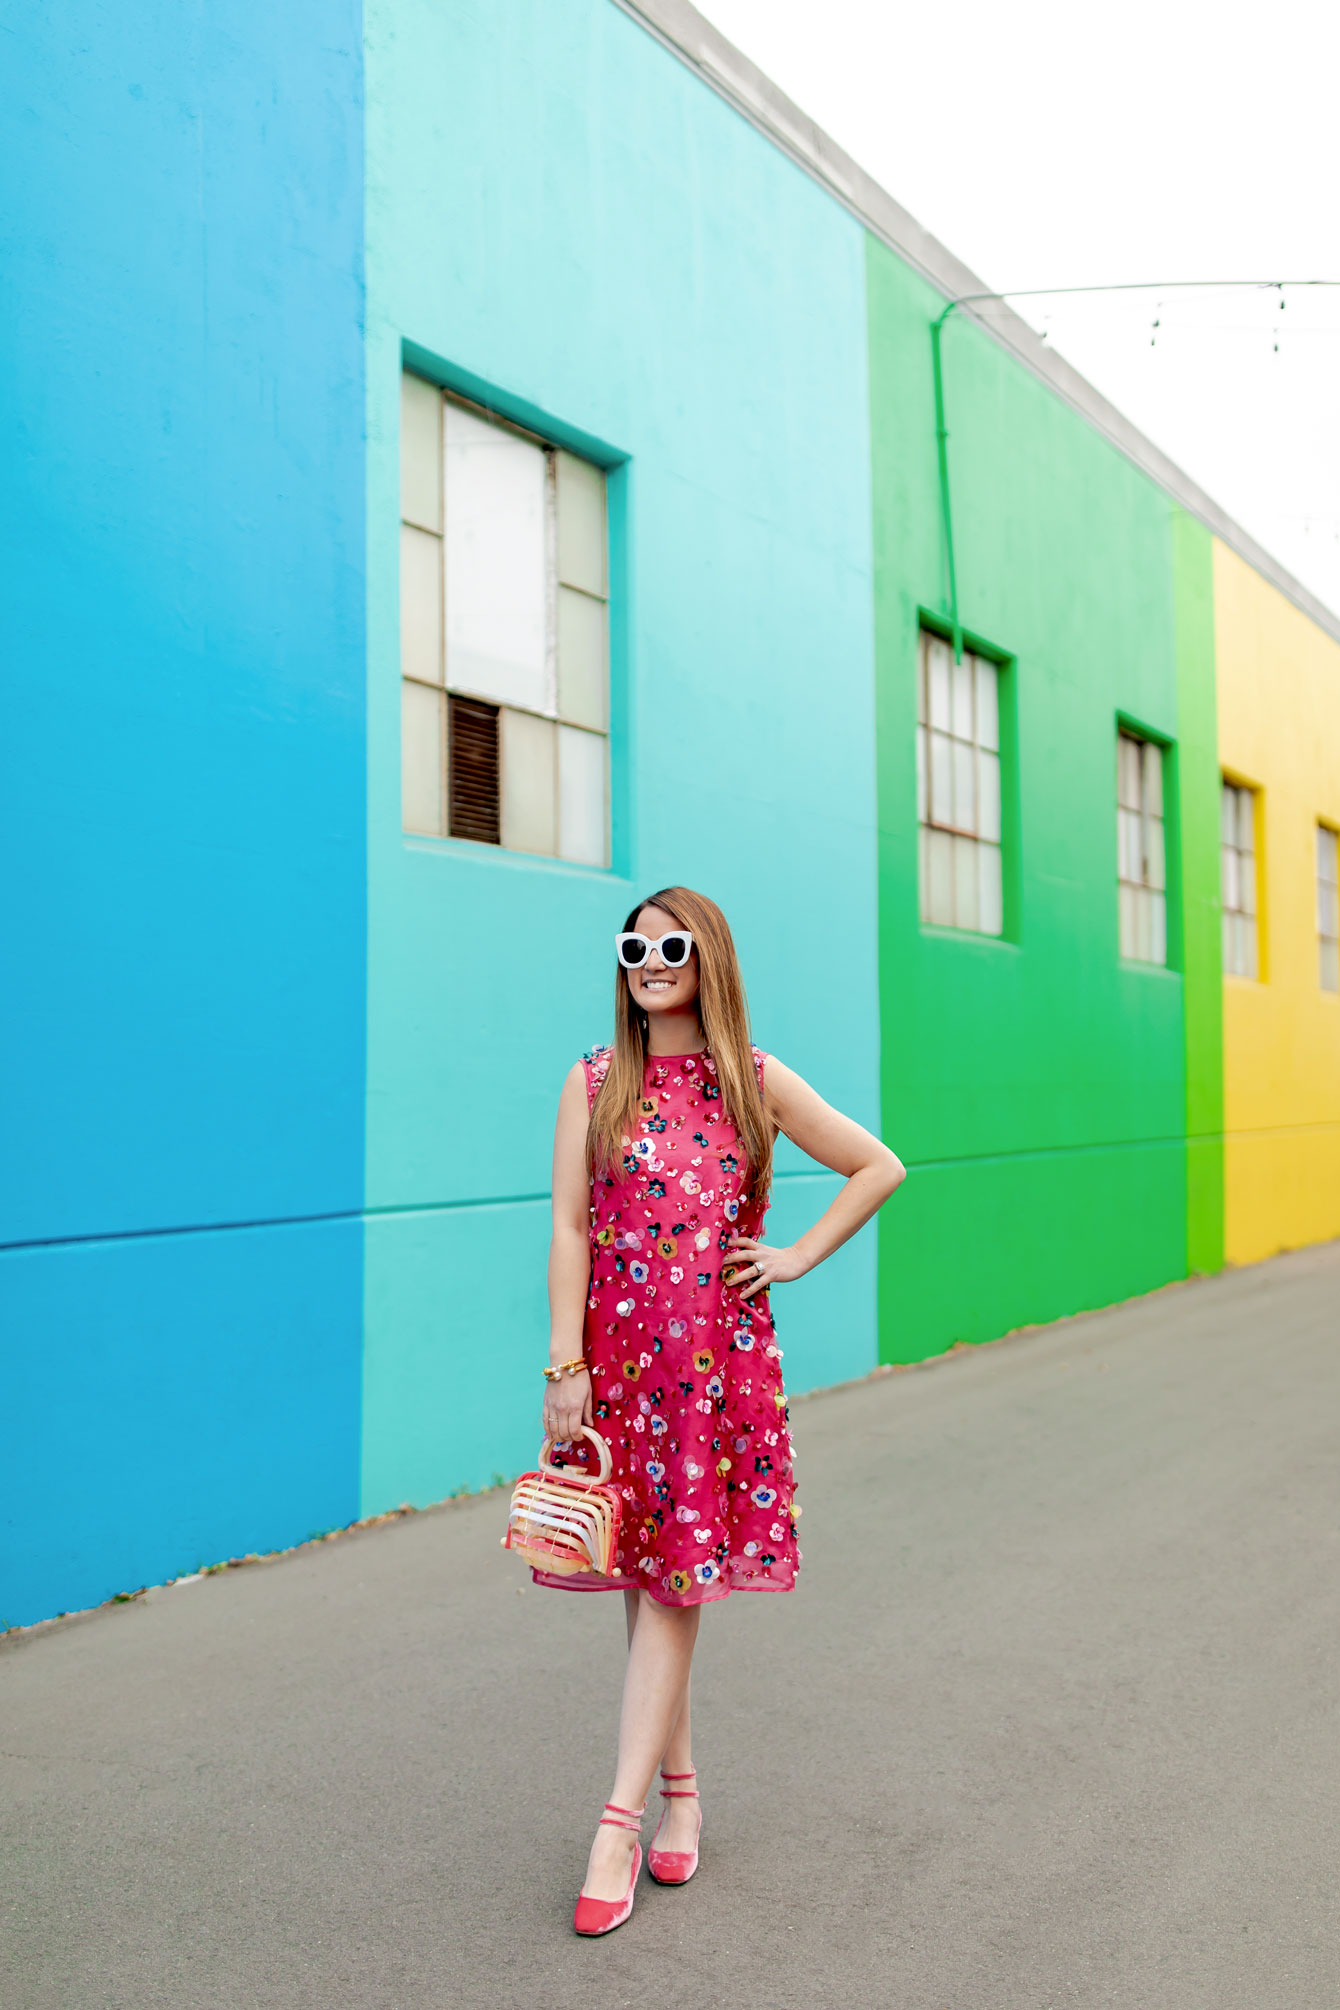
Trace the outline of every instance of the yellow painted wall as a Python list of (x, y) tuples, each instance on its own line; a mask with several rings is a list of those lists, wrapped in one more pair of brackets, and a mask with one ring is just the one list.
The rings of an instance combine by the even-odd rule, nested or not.
[(1320, 991), (1316, 923), (1315, 830), (1318, 819), (1340, 826), (1340, 647), (1232, 551), (1216, 541), (1213, 551), (1220, 763), (1232, 779), (1257, 787), (1258, 921), (1262, 982), (1224, 977), (1226, 1256), (1231, 1263), (1255, 1261), (1280, 1249), (1340, 1236), (1340, 997)]

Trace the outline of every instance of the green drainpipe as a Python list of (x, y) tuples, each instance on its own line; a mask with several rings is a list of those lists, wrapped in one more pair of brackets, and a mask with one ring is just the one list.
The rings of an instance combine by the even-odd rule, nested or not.
[(931, 326), (931, 332), (941, 508), (948, 572), (953, 641), (956, 662), (962, 657), (962, 633), (959, 618), (948, 465), (948, 434), (945, 422), (941, 349), (942, 327), (954, 310), (965, 304), (1048, 295), (1096, 294), (1200, 289), (1279, 290), (1281, 310), (1284, 306), (1284, 287), (1340, 288), (1340, 280), (1311, 278), (1300, 280), (1188, 280), (1120, 283), (1054, 288), (1029, 288), (1006, 293), (982, 291), (951, 300)]
[(963, 638), (959, 615), (948, 465), (948, 434), (945, 419), (941, 348), (942, 326), (961, 302), (952, 299), (931, 327), (931, 334), (938, 462), (942, 520), (947, 561), (953, 648), (956, 662), (962, 660)]

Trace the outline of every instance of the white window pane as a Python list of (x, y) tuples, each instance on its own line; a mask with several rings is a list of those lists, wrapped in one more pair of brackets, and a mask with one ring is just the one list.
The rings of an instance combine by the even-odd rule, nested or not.
[(1318, 894), (1318, 928), (1320, 934), (1330, 937), (1340, 936), (1340, 891), (1333, 884), (1319, 883)]
[(1126, 808), (1139, 809), (1141, 801), (1140, 780), (1140, 744), (1128, 736), (1120, 735), (1118, 741), (1118, 801)]
[(401, 525), (400, 582), (401, 673), (431, 683), (442, 682), (442, 642), (441, 539), (419, 529)]
[(1001, 835), (1000, 786), (1000, 764), (998, 755), (984, 752), (978, 756), (978, 828), (981, 836), (998, 845)]
[(1240, 894), (1239, 904), (1245, 915), (1254, 916), (1257, 910), (1256, 895), (1256, 874), (1254, 857), (1248, 853), (1239, 854)]
[(1145, 859), (1145, 883), (1162, 890), (1166, 884), (1164, 825), (1160, 820), (1146, 819), (1144, 831)]
[(402, 826), (404, 830), (441, 836), (445, 832), (444, 809), (444, 692), (407, 680), (402, 680)]
[(1147, 830), (1146, 821), (1142, 815), (1128, 812), (1128, 825), (1130, 834), (1132, 870), (1130, 876), (1137, 885), (1147, 884), (1146, 862), (1147, 858)]
[(1133, 955), (1136, 960), (1147, 961), (1147, 947), (1148, 937), (1146, 900), (1144, 889), (1137, 886), (1132, 889), (1132, 906), (1134, 933)]
[(1326, 826), (1317, 826), (1317, 861), (1319, 878), (1330, 884), (1335, 884), (1340, 873), (1340, 835)]
[(402, 377), (401, 420), (401, 515), (404, 520), (434, 533), (442, 532), (442, 484), (441, 467), (442, 399), (438, 388), (406, 372)]
[(1321, 942), (1320, 948), (1320, 983), (1323, 990), (1331, 993), (1340, 992), (1340, 943), (1332, 939)]
[(1137, 904), (1139, 899), (1139, 890), (1123, 882), (1119, 887), (1119, 940), (1120, 956), (1129, 959), (1136, 957), (1138, 950)]
[(973, 709), (973, 661), (966, 653), (961, 660), (952, 665), (951, 679), (952, 701), (952, 731), (955, 737), (972, 742), (975, 738)]
[(563, 719), (604, 731), (607, 725), (606, 603), (560, 585), (557, 598), (558, 711)]
[(952, 821), (951, 751), (953, 743), (943, 734), (933, 731), (930, 737), (931, 762), (930, 767), (930, 814), (932, 821), (946, 824)]
[(1232, 784), (1224, 782), (1221, 787), (1221, 844), (1232, 845), (1236, 843), (1237, 823), (1236, 800), (1236, 792)]
[(937, 637), (930, 637), (927, 642), (927, 662), (931, 725), (941, 731), (949, 732), (951, 720), (950, 689), (950, 674), (952, 667), (952, 651), (948, 643)]
[(983, 933), (999, 937), (1003, 928), (1003, 914), (1001, 853), (999, 847), (993, 844), (979, 843), (977, 847), (979, 906), (979, 927)]
[(1159, 965), (1166, 965), (1167, 957), (1166, 934), (1166, 897), (1160, 892), (1146, 891), (1143, 897), (1147, 905), (1149, 926), (1148, 947), (1148, 960)]
[(1241, 905), (1241, 887), (1237, 851), (1230, 845), (1221, 847), (1221, 899), (1225, 911), (1237, 911)]
[(557, 501), (557, 561), (559, 582), (603, 598), (607, 592), (606, 528), (606, 484), (602, 470), (563, 451), (556, 455)]
[(961, 929), (977, 931), (979, 913), (977, 863), (976, 859), (977, 845), (975, 839), (956, 835), (953, 839), (954, 903), (955, 925)]
[(977, 825), (975, 776), (976, 754), (972, 744), (956, 739), (950, 743), (952, 750), (953, 802), (952, 821), (958, 828), (975, 832)]
[(546, 710), (546, 456), (540, 448), (449, 404), (445, 408), (445, 579), (447, 682), (454, 688), (492, 700), (538, 710)]
[(1146, 742), (1143, 747), (1142, 775), (1143, 787), (1143, 805), (1149, 815), (1161, 817), (1163, 805), (1162, 786), (1162, 750), (1152, 742)]
[(557, 727), (559, 751), (559, 855), (566, 860), (603, 867), (607, 860), (607, 743), (603, 737), (564, 726)]
[(515, 850), (552, 855), (556, 852), (557, 830), (556, 807), (557, 778), (556, 726), (549, 720), (504, 708), (499, 712), (501, 821), (500, 832), (502, 846)]
[(1251, 789), (1237, 790), (1237, 832), (1236, 839), (1239, 849), (1245, 853), (1254, 853), (1254, 823), (1255, 795)]
[(953, 839), (948, 832), (932, 830), (927, 833), (929, 897), (927, 919), (936, 926), (952, 926), (954, 918), (953, 867)]
[(928, 675), (927, 662), (929, 639), (923, 630), (920, 639), (917, 670), (917, 717), (920, 724), (925, 725), (928, 721), (927, 679)]
[(916, 734), (916, 766), (917, 812), (919, 822), (924, 824), (928, 819), (928, 790), (926, 736), (925, 728), (919, 725)]
[(979, 658), (974, 660), (976, 684), (976, 720), (978, 745), (994, 751), (999, 749), (998, 685), (999, 674), (995, 666)]
[(1138, 812), (1123, 808), (1118, 811), (1119, 877), (1138, 885), (1142, 876), (1141, 836), (1141, 820)]

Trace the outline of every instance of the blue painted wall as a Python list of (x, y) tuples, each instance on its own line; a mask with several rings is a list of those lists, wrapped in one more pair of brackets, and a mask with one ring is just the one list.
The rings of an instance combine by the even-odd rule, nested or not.
[[(879, 1116), (870, 500), (863, 233), (855, 222), (609, 0), (371, 0), (368, 9), (369, 1009), (364, 1512), (514, 1472), (533, 1457), (546, 1332), (544, 1276), (553, 1113), (565, 1069), (610, 1026), (613, 933), (635, 894), (678, 878), (719, 898), (737, 929), (759, 1042), (804, 1072), (830, 1099), (873, 1127)], [(612, 486), (616, 785), (626, 800), (611, 874), (400, 835), (397, 573), (399, 375), (405, 345), (445, 382), (467, 383), (559, 439), (578, 433), (621, 468)], [(874, 1365), (874, 1238), (865, 1235), (778, 1306), (789, 1381), (803, 1389)], [(790, 1237), (823, 1208), (837, 1183), (783, 1149), (774, 1229)]]
[(0, 1322), (14, 1345), (5, 1388), (6, 1491), (13, 1503), (0, 1575), (0, 1626), (24, 1623), (234, 1556), (286, 1546), (354, 1518), (359, 1428), (358, 1316), (362, 1265), (361, 1230), (357, 1220), (103, 1240), (7, 1252), (0, 1262)]
[(5, 1508), (0, 1621), (30, 1620), (246, 1547), (286, 1543), (356, 1512), (364, 1102), (365, 834), (361, 19), (353, 0), (220, 10), (51, 0), (9, 15), (4, 43), (13, 195), (1, 227), (9, 300), (0, 364), (6, 709), (2, 844), (10, 861), (0, 1055), (6, 1140), (0, 1206)]

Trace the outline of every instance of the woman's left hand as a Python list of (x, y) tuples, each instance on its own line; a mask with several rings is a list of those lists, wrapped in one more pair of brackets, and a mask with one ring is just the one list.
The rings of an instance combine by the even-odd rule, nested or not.
[(740, 1298), (744, 1300), (776, 1283), (793, 1281), (805, 1274), (806, 1266), (794, 1247), (778, 1248), (770, 1247), (750, 1237), (735, 1234), (731, 1238), (722, 1279), (725, 1283), (738, 1288)]

